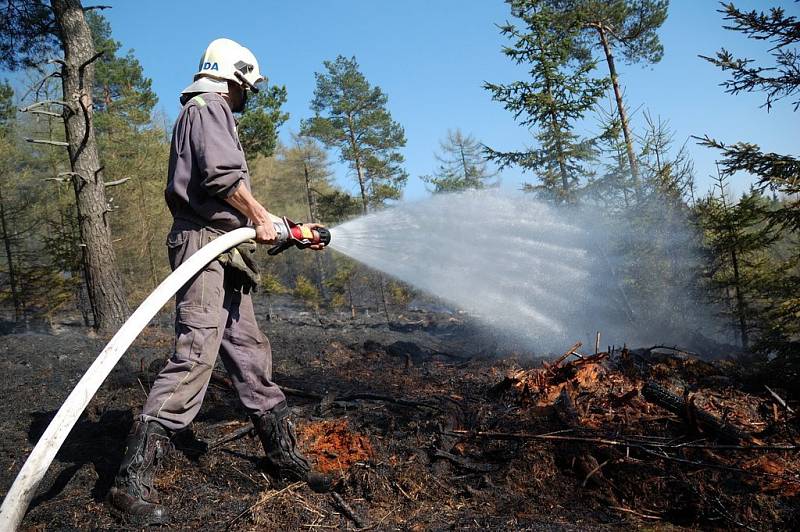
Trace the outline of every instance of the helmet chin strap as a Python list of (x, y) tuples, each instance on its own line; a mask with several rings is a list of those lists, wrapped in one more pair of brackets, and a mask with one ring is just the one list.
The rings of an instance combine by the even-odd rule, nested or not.
[(237, 79), (242, 82), (242, 84), (255, 93), (259, 93), (259, 88), (248, 80), (240, 71), (236, 70), (234, 74)]

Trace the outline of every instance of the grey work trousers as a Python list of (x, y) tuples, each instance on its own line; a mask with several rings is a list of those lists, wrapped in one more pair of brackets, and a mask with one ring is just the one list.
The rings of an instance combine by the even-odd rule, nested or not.
[[(259, 329), (255, 318), (251, 296), (225, 284), (225, 270), (218, 260), (214, 260), (178, 291), (176, 297), (175, 351), (154, 382), (140, 417), (144, 421), (157, 421), (169, 430), (179, 430), (188, 426), (201, 408), (218, 352), (242, 404), (250, 414), (263, 414), (285, 399), (283, 392), (271, 381), (272, 357), (269, 341)], [(173, 271), (200, 248), (214, 238), (215, 234), (206, 229), (192, 230), (178, 230), (172, 229), (167, 240), (170, 261)]]

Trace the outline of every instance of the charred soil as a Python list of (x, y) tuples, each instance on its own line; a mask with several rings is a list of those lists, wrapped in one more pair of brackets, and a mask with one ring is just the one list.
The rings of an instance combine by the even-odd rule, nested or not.
[[(520, 354), (495, 352), (477, 330), (453, 316), (418, 313), (395, 316), (390, 325), (379, 319), (351, 321), (342, 316), (315, 317), (294, 312), (290, 319), (262, 322), (275, 354), (275, 379), (287, 391), (302, 448), (318, 467), (336, 478), (334, 493), (315, 493), (304, 484), (275, 482), (259, 468), (260, 447), (222, 369), (216, 370), (202, 410), (190, 429), (177, 435), (157, 483), (175, 528), (213, 530), (342, 528), (590, 530), (595, 529), (796, 529), (800, 527), (800, 464), (798, 407), (786, 390), (754, 386), (734, 359), (710, 361), (678, 349), (574, 349), (545, 361)], [(23, 522), (23, 529), (130, 529), (104, 502), (123, 452), (123, 440), (152, 380), (171, 350), (171, 328), (164, 323), (147, 328), (94, 398), (52, 464)], [(57, 333), (0, 335), (0, 370), (4, 376), (0, 400), (0, 496), (4, 494), (55, 411), (106, 342), (72, 326)]]

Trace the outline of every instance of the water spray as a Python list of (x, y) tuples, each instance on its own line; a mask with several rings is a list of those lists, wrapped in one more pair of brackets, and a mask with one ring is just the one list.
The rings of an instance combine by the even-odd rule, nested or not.
[[(662, 341), (667, 334), (675, 342), (689, 343), (693, 330), (714, 328), (708, 308), (691, 295), (680, 279), (669, 277), (656, 259), (651, 264), (631, 263), (639, 257), (638, 249), (650, 249), (655, 241), (666, 259), (690, 272), (701, 260), (691, 252), (691, 228), (667, 224), (653, 208), (650, 212), (652, 224), (631, 224), (619, 216), (606, 216), (603, 207), (565, 205), (559, 206), (537, 200), (534, 196), (491, 190), (436, 195), (421, 201), (403, 203), (353, 219), (332, 229), (331, 248), (451, 304), (452, 308), (465, 311), (478, 323), (487, 324), (504, 349), (541, 355), (559, 351), (576, 341), (593, 342), (598, 330), (611, 341), (643, 344)], [(682, 305), (680, 312), (674, 309), (676, 302)]]

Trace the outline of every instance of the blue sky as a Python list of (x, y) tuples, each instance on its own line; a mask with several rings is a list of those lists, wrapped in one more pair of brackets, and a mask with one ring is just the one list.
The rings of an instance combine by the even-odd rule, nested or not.
[[(499, 51), (505, 42), (495, 25), (508, 19), (508, 7), (500, 0), (409, 0), (398, 2), (371, 0), (311, 0), (303, 2), (230, 0), (224, 1), (102, 0), (113, 8), (103, 11), (124, 51), (133, 48), (159, 97), (159, 106), (172, 119), (178, 113), (178, 92), (191, 81), (201, 53), (213, 38), (229, 37), (252, 49), (271, 83), (287, 85), (290, 120), (280, 135), (286, 141), (301, 119), (310, 116), (309, 104), (314, 90), (314, 72), (321, 70), (323, 60), (355, 55), (366, 77), (387, 92), (391, 114), (405, 128), (408, 144), (403, 150), (410, 179), (404, 197), (413, 200), (427, 195), (419, 176), (435, 169), (434, 152), (448, 128), (461, 128), (495, 149), (514, 150), (532, 142), (530, 132), (516, 125), (509, 114), (482, 89), (483, 81), (504, 82), (520, 79), (525, 72), (511, 64)], [(793, 113), (788, 101), (779, 102), (770, 113), (759, 107), (764, 101), (762, 94), (730, 96), (717, 85), (725, 78), (696, 54), (712, 55), (721, 45), (741, 55), (767, 60), (766, 46), (723, 29), (717, 2), (709, 0), (672, 0), (668, 19), (659, 33), (666, 50), (662, 62), (649, 66), (618, 64), (630, 109), (638, 109), (633, 122), (640, 125), (644, 109), (669, 121), (679, 145), (693, 135), (709, 134), (725, 142), (752, 141), (771, 151), (797, 154), (800, 137), (800, 113)], [(700, 192), (709, 189), (708, 175), (713, 172), (714, 152), (689, 142), (688, 148), (694, 161)], [(770, 1), (736, 1), (737, 7), (762, 9), (771, 5), (782, 5), (789, 13), (800, 14), (800, 5), (790, 0)], [(516, 188), (527, 178), (514, 169), (502, 174), (503, 187)], [(337, 180), (350, 192), (357, 190), (343, 167), (337, 168)], [(736, 192), (746, 188), (748, 180), (743, 175), (732, 184)]]

